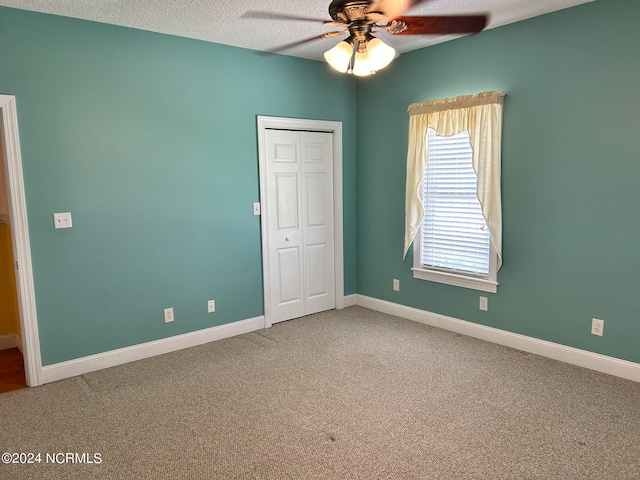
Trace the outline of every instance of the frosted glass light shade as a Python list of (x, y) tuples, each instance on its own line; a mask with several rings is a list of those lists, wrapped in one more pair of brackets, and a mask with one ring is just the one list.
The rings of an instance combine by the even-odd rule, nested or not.
[(370, 56), (368, 52), (356, 52), (354, 61), (353, 70), (353, 74), (357, 76), (366, 76), (370, 75), (376, 71), (372, 67)]
[(340, 72), (343, 73), (347, 72), (353, 52), (353, 45), (345, 41), (342, 41), (334, 47), (324, 53), (324, 58), (331, 67)]
[(377, 71), (389, 65), (395, 56), (395, 50), (378, 38), (372, 38), (367, 44), (367, 50), (369, 54), (369, 59), (371, 63), (372, 70)]
[[(385, 67), (391, 63), (395, 56), (395, 50), (378, 38), (369, 35), (369, 39), (366, 44), (366, 51), (353, 54), (354, 48), (353, 42), (345, 41), (341, 41), (334, 47), (324, 53), (324, 58), (331, 67), (342, 73), (351, 73), (358, 76), (368, 76)], [(353, 65), (350, 64), (353, 57)]]

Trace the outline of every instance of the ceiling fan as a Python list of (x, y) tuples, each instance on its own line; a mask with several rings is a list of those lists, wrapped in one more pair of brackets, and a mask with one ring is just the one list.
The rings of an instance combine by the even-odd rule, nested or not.
[[(395, 57), (395, 50), (373, 34), (377, 32), (385, 32), (391, 35), (431, 35), (472, 34), (483, 31), (489, 18), (485, 15), (419, 16), (403, 16), (410, 7), (427, 0), (333, 0), (329, 7), (329, 14), (333, 20), (323, 22), (325, 26), (341, 29), (282, 46), (272, 51), (274, 53), (318, 39), (348, 35), (348, 37), (323, 54), (328, 64), (339, 72), (363, 76), (370, 75), (390, 64)], [(243, 17), (293, 20), (318, 22), (322, 21), (305, 17), (256, 11), (245, 13)]]

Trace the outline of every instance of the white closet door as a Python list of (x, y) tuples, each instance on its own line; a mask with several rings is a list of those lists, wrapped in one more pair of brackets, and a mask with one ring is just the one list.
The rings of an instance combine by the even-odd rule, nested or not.
[(332, 135), (328, 133), (278, 130), (266, 130), (266, 165), (267, 173), (266, 212), (268, 229), (269, 251), (264, 253), (270, 264), (270, 307), (273, 323), (325, 310), (335, 308), (334, 279), (332, 152)]

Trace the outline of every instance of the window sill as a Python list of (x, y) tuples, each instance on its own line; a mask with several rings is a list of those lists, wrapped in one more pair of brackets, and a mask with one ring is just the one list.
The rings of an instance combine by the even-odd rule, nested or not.
[(443, 272), (428, 270), (417, 268), (412, 268), (414, 278), (424, 280), (472, 289), (492, 293), (497, 293), (498, 282), (496, 282), (489, 280), (470, 277)]

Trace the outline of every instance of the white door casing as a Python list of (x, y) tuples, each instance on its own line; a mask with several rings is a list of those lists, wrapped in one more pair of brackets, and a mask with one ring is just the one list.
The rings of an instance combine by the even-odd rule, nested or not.
[(258, 117), (258, 131), (262, 216), (261, 220), (262, 232), (265, 328), (277, 322), (325, 310), (344, 307), (343, 276), (341, 123), (333, 122), (265, 117)]
[(16, 263), (16, 281), (21, 328), (22, 351), (24, 360), (26, 381), (28, 386), (37, 386), (42, 384), (42, 369), (36, 311), (35, 292), (34, 288), (24, 186), (15, 97), (7, 95), (0, 95), (0, 132), (3, 141), (5, 165), (0, 167), (6, 168), (6, 173), (9, 198), (10, 218), (14, 259)]

